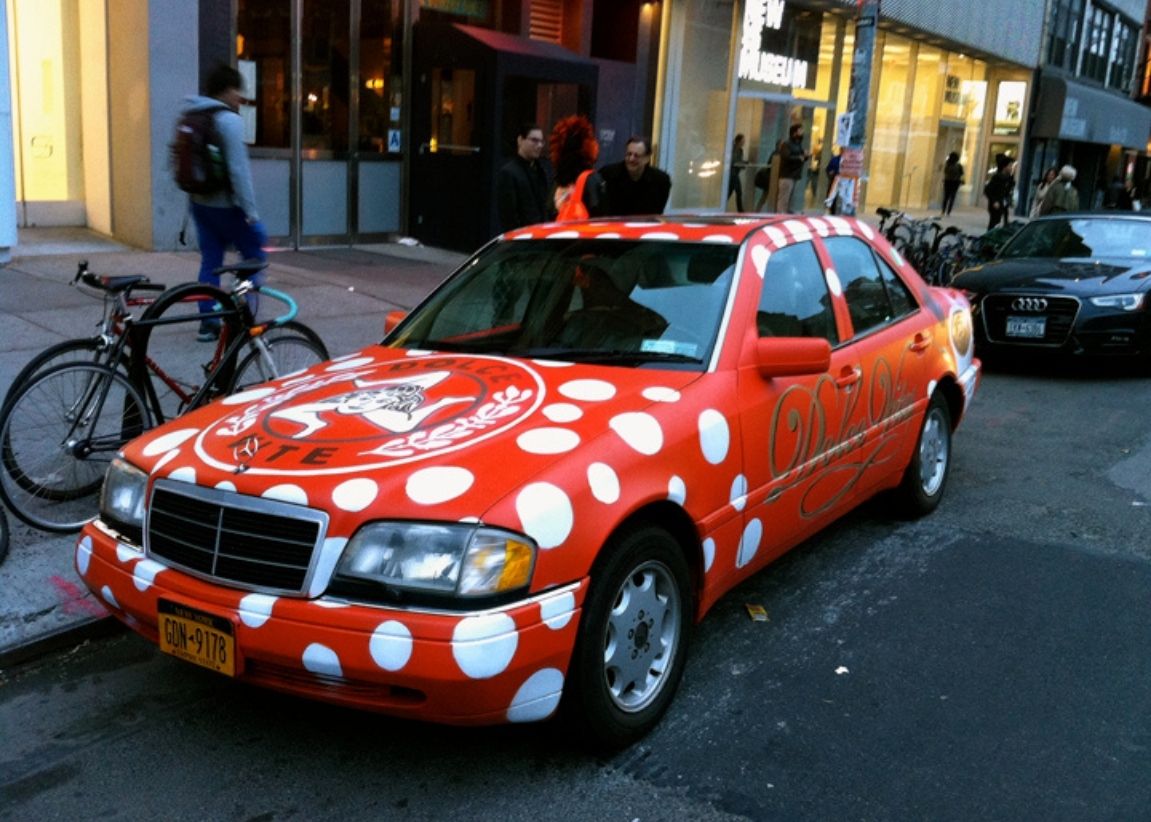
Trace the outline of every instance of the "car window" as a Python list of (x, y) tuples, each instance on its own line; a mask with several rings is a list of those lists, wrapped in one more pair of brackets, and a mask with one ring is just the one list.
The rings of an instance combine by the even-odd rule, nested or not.
[(391, 345), (420, 348), (586, 361), (615, 361), (628, 364), (659, 362), (702, 367), (711, 357), (734, 275), (738, 247), (703, 243), (588, 239), (566, 240), (509, 240), (491, 245), (415, 310), (386, 342)]
[(905, 285), (875, 254), (865, 242), (851, 237), (833, 237), (823, 240), (841, 283), (855, 334), (860, 335), (891, 322), (914, 309), (914, 302)]
[(835, 345), (838, 340), (831, 300), (823, 270), (813, 246), (809, 243), (800, 243), (777, 250), (771, 254), (764, 274), (763, 285), (757, 313), (757, 329), (760, 337), (823, 337)]
[(1151, 221), (1139, 219), (1094, 218), (1077, 217), (1064, 219), (1049, 219), (1034, 221), (1023, 228), (1000, 252), (1000, 258), (1047, 257), (1065, 258), (1124, 257), (1145, 258), (1151, 256)]

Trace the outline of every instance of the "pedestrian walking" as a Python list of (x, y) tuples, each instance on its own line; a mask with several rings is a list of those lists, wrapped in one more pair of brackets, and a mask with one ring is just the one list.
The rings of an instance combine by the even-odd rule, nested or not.
[(1053, 183), (1057, 180), (1059, 173), (1059, 168), (1052, 166), (1045, 171), (1043, 176), (1037, 184), (1030, 210), (1028, 216), (1032, 218), (1040, 216), (1040, 208), (1047, 191)]
[(777, 213), (794, 213), (791, 206), (792, 196), (797, 183), (802, 177), (805, 166), (811, 155), (806, 152), (803, 141), (805, 129), (801, 123), (793, 123), (789, 130), (789, 139), (780, 146), (781, 157), (776, 208)]
[(669, 198), (672, 181), (667, 173), (651, 165), (651, 144), (647, 137), (633, 135), (627, 140), (624, 160), (604, 167), (599, 172), (604, 182), (605, 204), (603, 211), (605, 215), (622, 216), (651, 215), (662, 214)]
[(1066, 164), (1059, 171), (1058, 179), (1049, 186), (1040, 205), (1039, 215), (1075, 211), (1079, 209), (1079, 196), (1074, 184), (1077, 174), (1076, 168)]
[(517, 133), (517, 153), (497, 172), (496, 185), (497, 204), (501, 233), (523, 226), (547, 221), (553, 218), (555, 212), (549, 197), (550, 185), (549, 175), (541, 158), (544, 147), (543, 130), (535, 123), (522, 125)]
[(744, 213), (743, 196), (743, 191), (741, 175), (745, 165), (744, 145), (745, 141), (745, 135), (741, 133), (736, 135), (733, 141), (730, 173), (729, 178), (728, 201), (734, 193), (736, 200), (736, 213)]
[(960, 161), (960, 155), (953, 151), (948, 156), (943, 167), (943, 196), (941, 210), (943, 216), (951, 215), (958, 191), (964, 181), (964, 168)]
[[(243, 80), (239, 72), (230, 65), (222, 64), (214, 68), (205, 79), (204, 95), (190, 95), (185, 100), (182, 116), (205, 114), (211, 126), (205, 149), (222, 155), (211, 162), (219, 162), (224, 171), (219, 189), (189, 194), (191, 215), (196, 229), (201, 256), (198, 281), (219, 287), (221, 278), (213, 272), (222, 265), (226, 249), (234, 246), (245, 260), (266, 261), (267, 233), (257, 211), (248, 152), (243, 140), (244, 122), (237, 110), (243, 99)], [(196, 338), (203, 342), (213, 341), (219, 336), (219, 319), (201, 321)], [(201, 313), (211, 312), (211, 306), (201, 301)], [(249, 302), (254, 315), (257, 309), (254, 293)], [(263, 273), (251, 278), (258, 284), (263, 280)], [(188, 120), (182, 119), (180, 128), (187, 128)]]
[(996, 170), (985, 185), (983, 193), (987, 199), (987, 208), (989, 216), (988, 231), (1001, 224), (1006, 225), (1008, 221), (1010, 204), (1015, 182), (1010, 172), (1011, 158), (1005, 154), (999, 154), (996, 158)]

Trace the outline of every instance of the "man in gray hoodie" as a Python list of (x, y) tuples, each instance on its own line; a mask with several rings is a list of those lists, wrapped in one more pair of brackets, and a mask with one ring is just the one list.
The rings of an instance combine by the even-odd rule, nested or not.
[[(256, 208), (248, 152), (243, 140), (244, 125), (238, 110), (242, 97), (243, 80), (239, 72), (231, 66), (220, 64), (208, 75), (205, 82), (205, 96), (195, 95), (186, 98), (184, 112), (208, 109), (214, 110), (213, 119), (218, 141), (224, 157), (229, 185), (222, 190), (211, 194), (190, 194), (191, 214), (196, 228), (201, 257), (199, 282), (220, 286), (220, 278), (212, 272), (223, 264), (225, 251), (233, 245), (245, 260), (266, 260), (263, 246), (267, 240), (267, 234)], [(197, 339), (204, 342), (213, 341), (219, 335), (219, 322), (201, 322)], [(209, 311), (210, 307), (201, 302), (202, 311)], [(259, 284), (262, 274), (252, 279)], [(249, 302), (255, 313), (255, 302)]]

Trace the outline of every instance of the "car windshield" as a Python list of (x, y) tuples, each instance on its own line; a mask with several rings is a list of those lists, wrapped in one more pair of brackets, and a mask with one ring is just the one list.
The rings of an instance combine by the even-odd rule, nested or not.
[(1058, 258), (1097, 258), (1101, 257), (1144, 258), (1151, 256), (1151, 220), (1098, 217), (1094, 218), (1073, 217), (1068, 219), (1039, 220), (1029, 223), (1004, 246), (1000, 253), (1000, 258), (1046, 257)]
[(710, 360), (734, 275), (737, 247), (729, 245), (595, 239), (508, 240), (492, 245), (438, 289), (385, 340), (385, 344), (400, 347), (639, 366), (644, 365), (700, 369)]

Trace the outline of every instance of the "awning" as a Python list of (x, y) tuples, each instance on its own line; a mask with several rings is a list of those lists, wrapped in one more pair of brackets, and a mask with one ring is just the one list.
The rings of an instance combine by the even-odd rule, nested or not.
[(1031, 131), (1032, 136), (1119, 146), (1136, 149), (1145, 149), (1151, 136), (1151, 109), (1121, 95), (1051, 75), (1041, 77), (1034, 121)]

